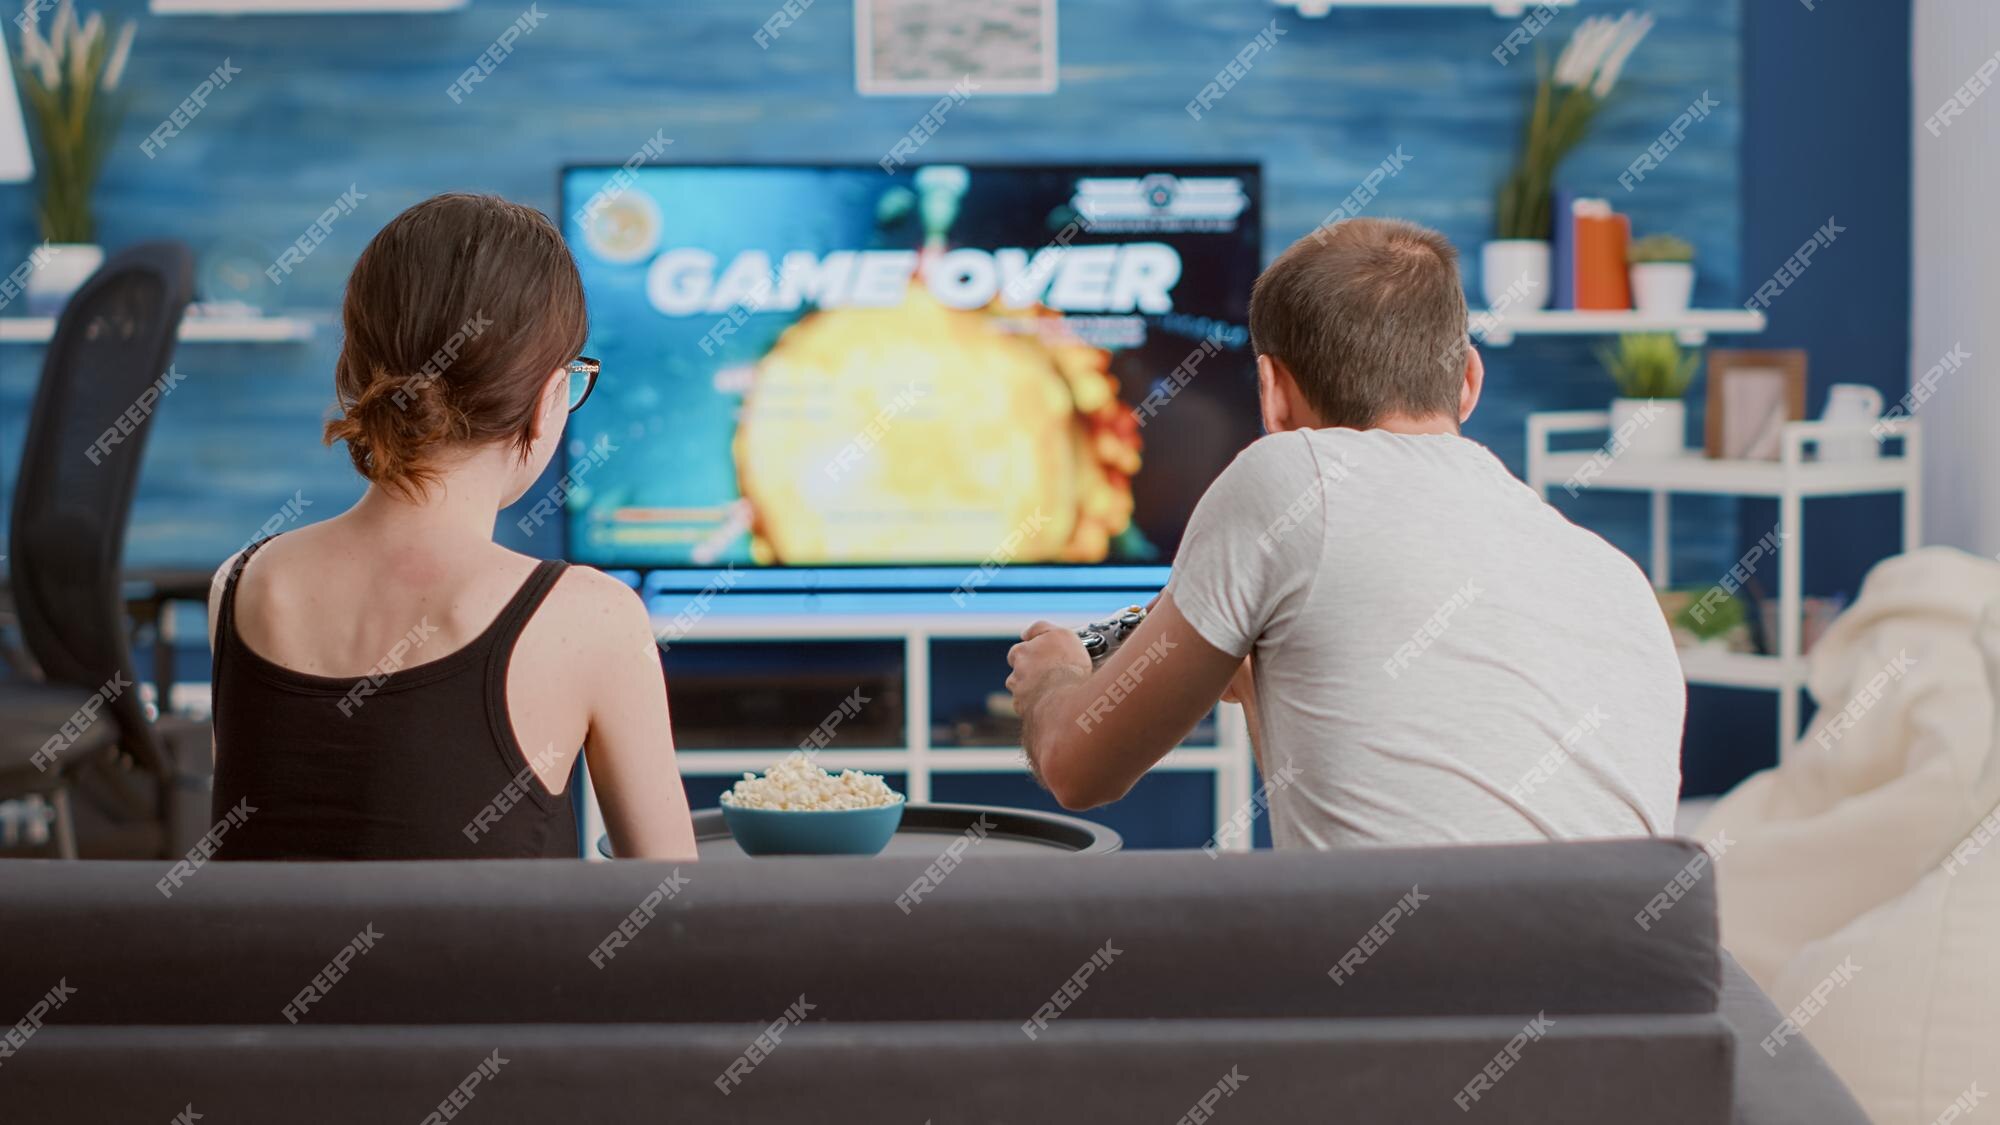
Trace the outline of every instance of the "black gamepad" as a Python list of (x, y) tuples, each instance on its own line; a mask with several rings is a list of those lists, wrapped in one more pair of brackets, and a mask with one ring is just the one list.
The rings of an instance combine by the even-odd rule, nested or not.
[(1145, 620), (1146, 608), (1132, 604), (1105, 622), (1095, 622), (1075, 631), (1091, 659), (1093, 668), (1099, 667)]

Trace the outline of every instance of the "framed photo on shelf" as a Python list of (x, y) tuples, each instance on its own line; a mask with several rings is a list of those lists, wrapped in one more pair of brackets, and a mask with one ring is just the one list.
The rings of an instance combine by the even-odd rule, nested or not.
[(957, 93), (962, 101), (966, 93), (1049, 94), (1057, 89), (1057, 0), (855, 0), (856, 86), (862, 95), (936, 95)]
[(1805, 413), (1807, 355), (1802, 349), (1756, 351), (1717, 349), (1707, 353), (1708, 383), (1705, 434), (1705, 454), (1712, 459), (1776, 460), (1780, 457), (1782, 427), (1785, 422), (1803, 420)]

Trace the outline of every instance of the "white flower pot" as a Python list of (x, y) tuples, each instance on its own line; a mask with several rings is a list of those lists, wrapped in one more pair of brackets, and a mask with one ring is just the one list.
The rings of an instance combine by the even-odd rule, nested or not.
[(1638, 459), (1654, 460), (1678, 457), (1685, 453), (1686, 406), (1682, 400), (1620, 398), (1612, 400), (1610, 411), (1611, 436), (1609, 446), (1614, 456), (1628, 456)]
[(26, 312), (29, 316), (58, 316), (73, 293), (99, 269), (105, 257), (103, 249), (95, 244), (49, 244), (34, 251), (30, 262), (40, 261), (30, 272), (24, 285)]
[(1636, 309), (1640, 312), (1671, 315), (1687, 311), (1690, 306), (1695, 282), (1695, 272), (1692, 264), (1683, 262), (1653, 262), (1635, 264), (1630, 267), (1630, 280)]
[(1546, 240), (1494, 240), (1483, 244), (1481, 252), (1481, 277), (1482, 293), (1488, 310), (1498, 313), (1541, 310), (1546, 306), (1550, 297), (1551, 250)]

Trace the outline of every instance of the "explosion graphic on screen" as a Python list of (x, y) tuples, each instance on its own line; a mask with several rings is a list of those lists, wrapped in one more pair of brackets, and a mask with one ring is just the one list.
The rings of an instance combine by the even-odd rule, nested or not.
[(751, 508), (752, 556), (760, 563), (809, 564), (873, 561), (1101, 562), (1133, 519), (1131, 479), (1140, 465), (1140, 428), (1120, 400), (1106, 350), (1080, 342), (1047, 308), (962, 310), (944, 306), (917, 279), (900, 305), (884, 308), (849, 307), (812, 312), (789, 328), (755, 368), (733, 445), (741, 493)]

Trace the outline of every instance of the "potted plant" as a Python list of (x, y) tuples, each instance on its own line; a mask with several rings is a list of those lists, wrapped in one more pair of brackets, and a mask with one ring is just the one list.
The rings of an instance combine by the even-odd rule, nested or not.
[(1683, 454), (1686, 425), (1686, 408), (1682, 398), (1700, 366), (1700, 354), (1683, 350), (1671, 333), (1646, 333), (1621, 335), (1617, 349), (1600, 348), (1599, 361), (1618, 387), (1619, 395), (1610, 406), (1613, 452), (1630, 452), (1634, 457), (1669, 458)]
[(1551, 193), (1557, 166), (1582, 139), (1603, 100), (1610, 94), (1628, 58), (1652, 27), (1653, 17), (1629, 12), (1615, 19), (1594, 16), (1584, 21), (1562, 51), (1552, 72), (1538, 59), (1537, 81), (1519, 159), (1497, 193), (1495, 238), (1482, 247), (1482, 291), (1489, 308), (1516, 307), (1532, 310), (1546, 306), (1550, 290)]
[(1739, 596), (1731, 595), (1717, 602), (1708, 602), (1706, 591), (1687, 591), (1682, 596), (1686, 601), (1671, 617), (1671, 628), (1678, 648), (1710, 648), (1728, 651), (1746, 651), (1750, 649), (1747, 610)]
[(25, 0), (21, 18), (21, 58), (15, 67), (34, 141), (39, 197), (37, 222), (47, 246), (41, 267), (29, 276), (25, 288), (29, 315), (53, 315), (102, 262), (103, 250), (97, 245), (90, 198), (121, 113), (115, 96), (128, 60), (136, 24), (128, 19), (113, 35), (100, 12), (80, 21), (72, 0), (59, 0), (46, 38), (41, 34), (39, 20), (43, 2)]
[(1636, 240), (1628, 247), (1627, 255), (1635, 307), (1642, 313), (1671, 314), (1685, 312), (1690, 306), (1695, 280), (1694, 247), (1685, 240), (1669, 234), (1656, 234)]

